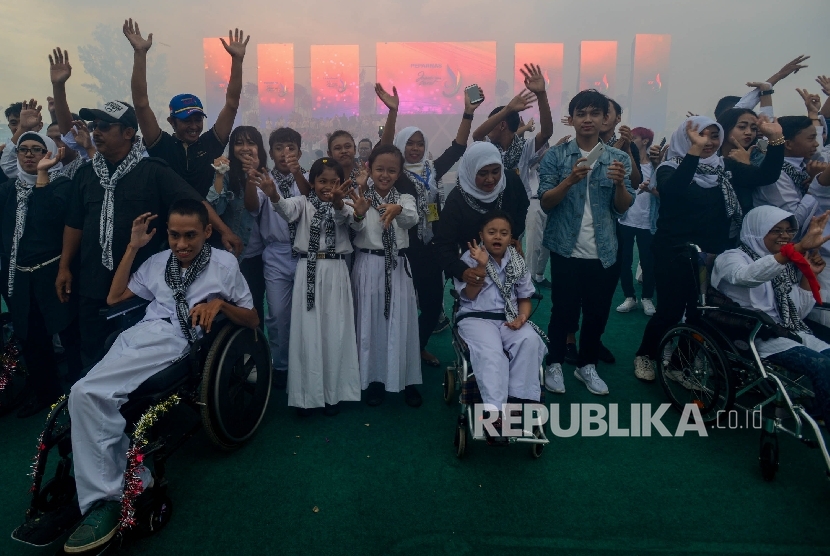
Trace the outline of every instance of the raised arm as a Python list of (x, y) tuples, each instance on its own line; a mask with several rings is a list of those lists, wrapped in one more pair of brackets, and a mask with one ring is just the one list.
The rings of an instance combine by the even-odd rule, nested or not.
[(550, 139), (553, 133), (553, 128), (552, 115), (546, 89), (546, 81), (539, 65), (525, 64), (524, 68), (520, 70), (524, 77), (524, 84), (527, 89), (535, 94), (540, 114), (540, 129), (535, 138), (535, 150), (537, 151), (543, 147)]
[(516, 112), (520, 112), (532, 106), (534, 94), (524, 89), (520, 94), (516, 95), (504, 108), (489, 118), (476, 129), (473, 133), (473, 141), (483, 141), (488, 134), (502, 121), (511, 113)]
[(53, 49), (53, 54), (49, 56), (50, 68), (50, 78), (53, 89), (53, 99), (56, 119), (61, 136), (67, 134), (72, 128), (72, 120), (73, 120), (66, 96), (65, 83), (70, 78), (72, 69), (69, 61), (68, 52), (59, 48)]
[(828, 97), (820, 110), (820, 114), (826, 119), (830, 118), (830, 77), (822, 75), (816, 79), (817, 83), (821, 86), (823, 93)]
[(130, 278), (130, 272), (137, 253), (143, 247), (153, 238), (158, 228), (154, 229), (148, 233), (149, 224), (158, 216), (148, 212), (141, 215), (134, 220), (132, 227), (130, 241), (113, 277), (110, 290), (107, 297), (107, 304), (111, 306), (136, 296), (128, 287)]
[(389, 110), (384, 128), (383, 133), (380, 139), (380, 145), (390, 145), (394, 142), (396, 123), (400, 100), (396, 89), (393, 85), (391, 96), (380, 83), (376, 83), (375, 90), (377, 96)]
[(156, 117), (151, 108), (149, 102), (146, 71), (147, 61), (147, 53), (151, 47), (153, 34), (151, 32), (145, 40), (141, 35), (138, 23), (130, 19), (124, 22), (123, 31), (134, 50), (134, 57), (131, 81), (131, 91), (134, 108), (141, 133), (143, 137), (144, 144), (148, 146), (154, 145), (158, 140), (162, 132), (158, 124)]
[(242, 89), (242, 66), (250, 36), (243, 41), (244, 34), (242, 30), (236, 28), (234, 32), (229, 31), (228, 43), (224, 39), (220, 39), (225, 49), (232, 58), (230, 77), (226, 92), (226, 103), (220, 112), (214, 125), (215, 132), (219, 140), (224, 144), (228, 142), (239, 106)]

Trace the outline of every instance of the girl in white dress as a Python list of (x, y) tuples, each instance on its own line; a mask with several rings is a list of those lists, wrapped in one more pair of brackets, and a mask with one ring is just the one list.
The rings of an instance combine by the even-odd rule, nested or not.
[(400, 193), (394, 185), (402, 173), (403, 155), (395, 145), (382, 145), (373, 150), (369, 158), (370, 179), (367, 191), (363, 196), (354, 195), (354, 222), (350, 225), (356, 233), (353, 243), (356, 249), (356, 258), (352, 273), (361, 382), (361, 386), (366, 391), (366, 403), (373, 407), (381, 404), (385, 391), (396, 392), (404, 390), (406, 403), (414, 408), (420, 406), (423, 400), (415, 385), (422, 384), (418, 327), (418, 310), (410, 268), (404, 252), (409, 246), (408, 229), (419, 223), (415, 199), (412, 195)]
[(293, 288), (287, 386), (289, 406), (296, 407), (299, 416), (308, 416), (313, 408), (325, 406), (325, 415), (337, 415), (340, 401), (360, 401), (360, 380), (354, 324), (354, 315), (350, 278), (344, 257), (353, 252), (348, 227), (353, 221), (353, 208), (343, 202), (346, 190), (351, 190), (351, 181), (345, 181), (342, 167), (333, 158), (320, 158), (311, 166), (308, 180), (313, 190), (309, 196), (281, 197), (270, 175), (264, 171), (251, 177), (270, 199), (273, 209), (289, 223), (297, 223), (293, 246), (299, 255)]

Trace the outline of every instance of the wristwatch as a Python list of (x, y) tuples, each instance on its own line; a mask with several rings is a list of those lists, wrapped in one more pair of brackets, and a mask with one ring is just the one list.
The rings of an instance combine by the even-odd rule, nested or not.
[(770, 89), (768, 90), (762, 91), (760, 92), (760, 96), (768, 96), (774, 94), (774, 89)]
[(463, 115), (463, 119), (473, 120), (474, 119), (474, 115), (473, 114), (469, 114), (465, 112)]

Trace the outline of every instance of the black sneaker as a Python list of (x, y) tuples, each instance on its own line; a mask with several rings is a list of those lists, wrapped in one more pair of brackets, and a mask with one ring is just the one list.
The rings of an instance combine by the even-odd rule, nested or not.
[(373, 407), (381, 405), (385, 396), (385, 388), (383, 384), (379, 382), (371, 382), (366, 391), (365, 400), (366, 404)]
[(307, 417), (311, 416), (313, 412), (311, 408), (296, 408), (296, 413), (298, 417)]
[(274, 369), (272, 377), (272, 388), (274, 389), (285, 390), (287, 383), (287, 371), (282, 371)]
[(407, 385), (404, 392), (406, 404), (414, 408), (420, 407), (422, 404), (422, 397), (417, 389), (414, 385)]
[(434, 329), (433, 334), (441, 333), (449, 328), (450, 324), (449, 320), (443, 311), (440, 316), (439, 320)]
[(324, 414), (327, 416), (334, 416), (338, 414), (340, 410), (339, 406), (339, 402), (335, 404), (325, 404)]
[(566, 364), (573, 365), (577, 365), (578, 361), (578, 352), (575, 343), (566, 343), (566, 351), (564, 360)]
[(604, 344), (600, 343), (599, 348), (597, 354), (598, 359), (604, 363), (611, 364), (615, 363), (615, 357), (610, 351)]

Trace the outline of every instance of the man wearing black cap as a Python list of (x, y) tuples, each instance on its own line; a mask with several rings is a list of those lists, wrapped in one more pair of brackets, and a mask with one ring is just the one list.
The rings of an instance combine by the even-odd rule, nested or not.
[[(90, 163), (79, 168), (73, 180), (73, 193), (65, 223), (62, 253), (56, 283), (57, 293), (62, 302), (67, 302), (73, 286), (71, 266), (80, 250), (80, 267), (78, 285), (82, 357), (86, 366), (97, 361), (110, 330), (105, 319), (99, 316), (100, 309), (107, 307), (106, 298), (117, 263), (123, 255), (129, 242), (133, 219), (145, 213), (166, 215), (171, 204), (179, 199), (190, 198), (205, 202), (192, 188), (161, 159), (143, 156), (141, 144), (136, 135), (137, 123), (135, 109), (125, 102), (111, 101), (99, 109), (82, 109), (79, 116), (89, 122), (97, 152)], [(160, 242), (167, 239), (164, 221), (158, 223), (158, 240), (142, 248), (136, 256), (133, 270), (159, 250)], [(218, 215), (208, 206), (211, 224), (222, 222)]]
[(202, 134), (205, 115), (201, 101), (193, 94), (181, 94), (174, 97), (169, 104), (170, 113), (167, 119), (173, 129), (173, 135), (162, 131), (150, 106), (147, 90), (146, 65), (147, 53), (152, 45), (152, 32), (145, 40), (141, 35), (138, 24), (131, 19), (124, 23), (123, 31), (134, 50), (134, 62), (131, 85), (132, 95), (141, 132), (150, 155), (162, 158), (204, 197), (212, 184), (214, 175), (213, 160), (222, 155), (228, 142), (239, 106), (242, 87), (242, 66), (249, 37), (243, 41), (244, 33), (239, 30), (229, 35), (228, 42), (221, 38), (223, 45), (232, 58), (230, 78), (226, 92), (226, 101), (212, 128)]

